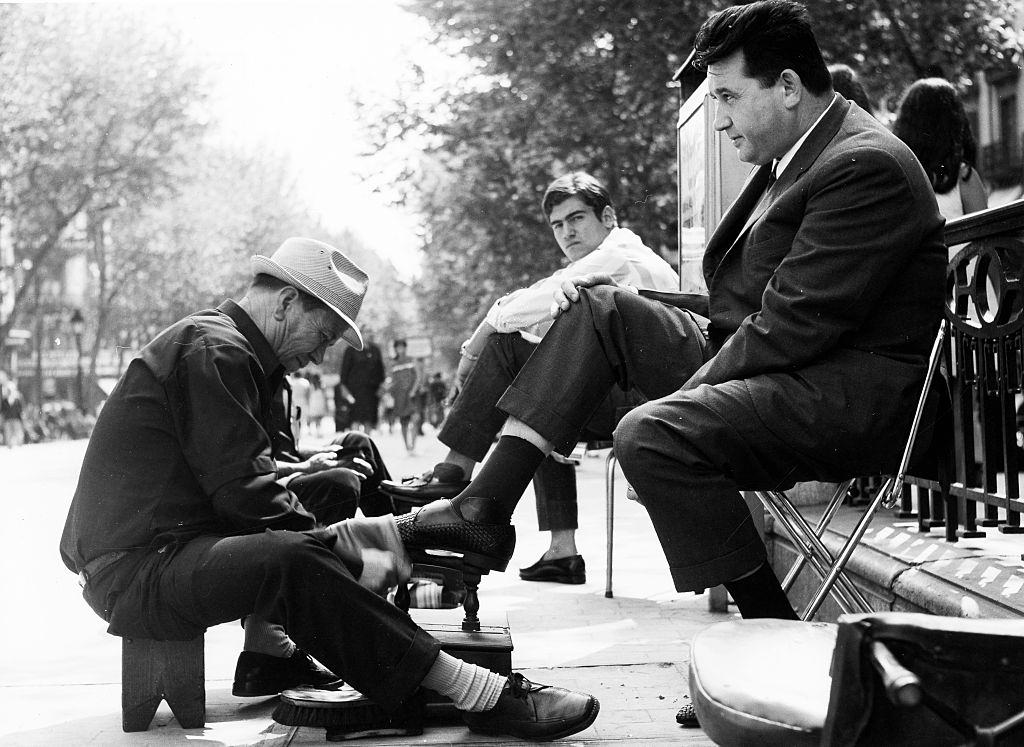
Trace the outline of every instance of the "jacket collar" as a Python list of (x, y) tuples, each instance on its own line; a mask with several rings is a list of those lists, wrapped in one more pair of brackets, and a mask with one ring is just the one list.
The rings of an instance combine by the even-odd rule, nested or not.
[(257, 359), (268, 379), (272, 382), (278, 383), (283, 376), (284, 369), (275, 351), (249, 315), (233, 300), (228, 299), (218, 306), (217, 310), (230, 318), (253, 348)]

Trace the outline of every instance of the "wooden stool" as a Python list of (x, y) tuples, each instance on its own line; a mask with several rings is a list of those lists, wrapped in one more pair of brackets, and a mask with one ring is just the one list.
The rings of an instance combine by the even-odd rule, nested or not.
[(204, 634), (190, 641), (160, 641), (145, 639), (122, 638), (122, 714), (123, 732), (144, 731), (148, 729), (161, 701), (165, 699), (182, 729), (200, 728), (205, 725), (205, 691)]

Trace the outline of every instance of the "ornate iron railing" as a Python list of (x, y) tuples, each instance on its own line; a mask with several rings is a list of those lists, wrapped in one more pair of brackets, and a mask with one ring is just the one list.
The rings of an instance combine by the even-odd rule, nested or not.
[(900, 516), (917, 519), (921, 532), (943, 527), (948, 541), (985, 535), (984, 527), (992, 527), (1003, 533), (1024, 533), (1021, 520), (1024, 509), (1020, 480), (1024, 457), (1019, 432), (1017, 411), (1024, 385), (1024, 199), (1010, 204), (950, 221), (945, 228), (948, 246), (963, 245), (948, 264), (946, 316), (950, 326), (945, 367), (953, 408), (953, 444), (952, 487), (944, 499), (935, 479), (907, 476), (900, 500)]

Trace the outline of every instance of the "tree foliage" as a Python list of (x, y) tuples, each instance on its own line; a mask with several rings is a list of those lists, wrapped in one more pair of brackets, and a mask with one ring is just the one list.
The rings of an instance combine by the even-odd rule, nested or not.
[[(579, 0), (571, 4), (549, 0), (409, 0), (407, 8), (429, 21), (435, 43), (468, 60), (470, 72), (454, 84), (434, 79), (414, 65), (396, 100), (383, 109), (366, 104), (364, 118), (373, 135), (373, 182), (385, 189), (399, 182), (398, 198), (418, 210), (423, 220), (424, 278), (420, 288), (427, 315), (456, 330), (455, 340), (469, 332), (496, 296), (523, 285), (559, 266), (560, 257), (539, 210), (539, 200), (549, 180), (570, 169), (587, 169), (609, 184), (621, 222), (636, 230), (647, 243), (671, 259), (676, 247), (675, 120), (679, 101), (668, 83), (691, 49), (697, 29), (711, 13), (731, 3), (714, 0)], [(809, 0), (826, 61), (846, 62), (861, 70), (872, 92), (893, 95), (935, 64), (959, 81), (1018, 54), (1021, 44), (1010, 23), (1010, 0)], [(397, 145), (418, 150), (397, 169), (378, 169), (382, 154), (395, 153)]]
[(94, 6), (0, 6), (0, 169), (0, 211), (13, 228), (16, 255), (26, 260), (24, 282), (16, 291), (13, 311), (0, 327), (0, 350), (8, 332), (22, 312), (35, 276), (51, 263), (67, 230), (79, 216), (155, 199), (172, 187), (172, 176), (201, 130), (194, 111), (202, 96), (198, 72), (183, 63), (171, 40), (153, 42), (131, 17), (99, 10)]

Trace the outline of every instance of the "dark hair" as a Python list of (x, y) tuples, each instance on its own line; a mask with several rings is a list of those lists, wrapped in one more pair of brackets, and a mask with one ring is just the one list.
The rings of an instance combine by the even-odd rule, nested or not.
[(956, 184), (963, 164), (973, 169), (976, 161), (976, 146), (967, 115), (955, 88), (949, 81), (939, 78), (926, 78), (913, 82), (903, 94), (893, 127), (894, 133), (909, 146), (923, 166), (936, 193), (943, 194), (950, 191)]
[(402, 338), (398, 338), (392, 341), (392, 349), (397, 351), (398, 346), (402, 346), (407, 347), (407, 341)]
[(833, 89), (845, 98), (854, 102), (860, 107), (869, 113), (873, 113), (874, 107), (867, 93), (858, 78), (856, 73), (849, 65), (838, 63), (827, 66), (831, 77)]
[(258, 273), (250, 283), (250, 289), (262, 290), (275, 293), (287, 286), (295, 288), (298, 292), (298, 297), (302, 310), (307, 312), (319, 309), (329, 313), (333, 313), (324, 303), (293, 283), (289, 283), (274, 276), (264, 273)]
[(745, 75), (757, 79), (763, 87), (770, 87), (777, 81), (781, 72), (788, 68), (795, 71), (806, 89), (815, 95), (822, 95), (831, 90), (831, 79), (812, 30), (809, 15), (804, 5), (786, 0), (764, 0), (754, 3), (729, 7), (712, 16), (701, 26), (696, 38), (694, 67), (705, 72), (708, 65), (727, 58), (738, 50), (743, 53)]
[(573, 197), (577, 197), (594, 210), (596, 216), (600, 219), (605, 207), (610, 207), (614, 209), (609, 192), (601, 182), (588, 173), (581, 171), (576, 171), (561, 176), (554, 180), (547, 188), (542, 199), (542, 208), (545, 218), (549, 217), (554, 207)]

